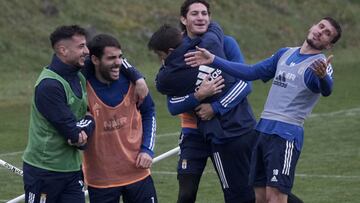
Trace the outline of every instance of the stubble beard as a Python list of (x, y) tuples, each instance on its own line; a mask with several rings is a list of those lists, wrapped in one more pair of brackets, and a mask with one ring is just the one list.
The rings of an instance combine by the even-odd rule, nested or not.
[(109, 70), (113, 69), (111, 68), (116, 68), (118, 67), (114, 67), (110, 66), (111, 67), (105, 67), (107, 68), (101, 67), (100, 69), (100, 73), (105, 80), (109, 82), (113, 82), (117, 80), (118, 78), (117, 79), (113, 79), (110, 74)]
[(313, 41), (314, 40), (312, 40), (308, 38), (307, 37), (306, 41), (311, 48), (321, 51), (326, 47), (323, 46), (316, 46)]

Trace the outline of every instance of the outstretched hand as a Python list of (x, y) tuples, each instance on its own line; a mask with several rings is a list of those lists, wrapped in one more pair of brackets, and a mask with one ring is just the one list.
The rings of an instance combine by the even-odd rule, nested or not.
[(196, 49), (197, 51), (187, 53), (184, 55), (186, 64), (191, 66), (192, 67), (196, 67), (202, 65), (206, 65), (210, 64), (214, 61), (215, 55), (210, 53), (209, 51), (203, 48), (200, 48), (196, 46)]
[(330, 55), (326, 60), (327, 61), (321, 60), (316, 60), (311, 66), (311, 68), (314, 72), (319, 78), (324, 78), (327, 74), (327, 68), (330, 63), (331, 63), (333, 56), (334, 55)]

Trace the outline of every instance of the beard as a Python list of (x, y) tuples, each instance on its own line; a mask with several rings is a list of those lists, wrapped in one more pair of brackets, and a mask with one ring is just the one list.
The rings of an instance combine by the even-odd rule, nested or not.
[(109, 82), (113, 82), (117, 80), (119, 78), (112, 78), (111, 76), (111, 72), (110, 74), (111, 69), (116, 68), (120, 68), (120, 66), (113, 65), (115, 66), (110, 66), (106, 67), (102, 66), (99, 70), (100, 75), (101, 73), (102, 78)]
[[(85, 67), (85, 60), (84, 62), (83, 60), (81, 65), (80, 59), (74, 59), (71, 63), (73, 66), (79, 69), (81, 69)], [(85, 57), (85, 59), (87, 55), (83, 55), (80, 57)]]
[(84, 64), (77, 63), (73, 65), (75, 66), (73, 67), (79, 68), (77, 69), (81, 69), (84, 68)]
[(306, 41), (311, 48), (321, 51), (321, 50), (325, 49), (325, 46), (321, 45), (315, 45), (314, 41), (311, 39), (307, 38)]

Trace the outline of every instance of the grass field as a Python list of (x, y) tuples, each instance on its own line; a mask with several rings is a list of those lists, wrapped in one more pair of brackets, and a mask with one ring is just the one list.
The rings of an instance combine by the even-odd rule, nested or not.
[[(329, 203), (350, 202), (356, 203), (360, 196), (360, 153), (359, 148), (360, 138), (357, 134), (360, 130), (360, 106), (352, 105), (343, 105), (348, 103), (342, 100), (332, 101), (346, 92), (341, 90), (347, 86), (341, 87), (337, 86), (338, 91), (334, 93), (333, 98), (323, 98), (315, 112), (308, 120), (305, 125), (305, 143), (296, 174), (297, 174), (294, 191), (307, 202)], [(0, 126), (1, 132), (0, 137), (1, 141), (0, 158), (21, 168), (21, 155), (26, 143), (26, 134), (28, 118), (28, 104), (15, 102), (11, 104), (1, 104), (0, 111), (2, 113)], [(176, 155), (158, 163), (152, 169), (160, 202), (175, 202), (177, 192), (176, 169)], [(177, 146), (178, 127), (177, 126), (178, 120), (167, 115), (162, 105), (158, 105), (158, 136), (156, 146), (156, 154), (158, 155)], [(198, 202), (210, 203), (223, 202), (222, 193), (211, 163), (209, 163), (201, 183), (198, 198)], [(0, 203), (22, 194), (22, 182), (21, 178), (7, 170), (0, 168)], [(264, 97), (263, 91), (267, 91), (267, 86), (256, 82), (252, 101), (256, 97)], [(354, 102), (359, 100), (359, 94), (354, 90), (352, 97)], [(328, 109), (327, 107), (332, 105), (334, 102), (338, 108)], [(256, 105), (255, 110), (259, 111), (260, 106)]]
[[(343, 37), (335, 49), (327, 54), (334, 53), (335, 84), (333, 94), (327, 98), (322, 98), (305, 124), (305, 143), (297, 168), (295, 185), (293, 191), (307, 203), (358, 203), (360, 198), (360, 93), (359, 89), (360, 65), (359, 51), (360, 41), (358, 35), (360, 31), (360, 3), (356, 0), (308, 0), (300, 1), (276, 0), (266, 1), (260, 0), (248, 1), (229, 0), (225, 1), (212, 1), (214, 17), (223, 26), (226, 33), (233, 35), (237, 38), (248, 62), (252, 63), (268, 56), (279, 48), (285, 46), (296, 46), (301, 42), (309, 24), (323, 16), (330, 15), (340, 19), (344, 29)], [(16, 166), (21, 168), (21, 155), (26, 146), (30, 103), (34, 82), (42, 67), (48, 63), (51, 53), (47, 40), (48, 34), (59, 24), (77, 23), (84, 26), (96, 28), (99, 32), (109, 32), (120, 38), (126, 55), (145, 75), (152, 92), (157, 108), (158, 135), (155, 148), (156, 156), (177, 146), (179, 130), (179, 120), (175, 117), (171, 117), (167, 112), (165, 98), (155, 91), (153, 82), (158, 66), (157, 58), (146, 49), (146, 42), (151, 32), (164, 22), (176, 23), (176, 14), (182, 1), (175, 3), (171, 0), (136, 0), (123, 0), (116, 4), (109, 0), (99, 2), (94, 0), (89, 1), (33, 0), (26, 1), (13, 0), (11, 1), (0, 1), (0, 8), (4, 8), (0, 14), (0, 72), (0, 158)], [(177, 194), (176, 165), (177, 156), (173, 156), (154, 165), (152, 170), (160, 203), (176, 202)], [(210, 162), (202, 179), (197, 199), (199, 203), (214, 203), (223, 202), (220, 184)], [(21, 178), (0, 167), (0, 202), (4, 202), (23, 193)], [(260, 114), (270, 85), (255, 81), (253, 91), (249, 98), (257, 117)], [(45, 2), (51, 2), (60, 12), (54, 16), (45, 16), (41, 11)]]
[[(347, 80), (338, 81), (334, 95), (321, 101), (312, 117), (305, 123), (305, 143), (303, 152), (298, 165), (297, 176), (294, 191), (307, 202), (321, 202), (326, 203), (351, 202), (355, 203), (360, 196), (359, 192), (360, 184), (360, 154), (359, 147), (360, 139), (358, 135), (360, 128), (360, 111), (358, 91), (354, 88), (351, 95), (347, 96), (347, 88), (357, 81), (351, 77)], [(0, 110), (1, 114), (0, 131), (1, 148), (0, 153), (0, 158), (5, 160), (21, 168), (21, 155), (26, 143), (26, 134), (28, 123), (28, 103), (15, 102), (1, 103)], [(153, 172), (160, 202), (175, 202), (177, 187), (175, 171), (176, 157), (173, 157), (154, 165)], [(159, 99), (158, 112), (158, 135), (156, 149), (157, 155), (177, 146), (177, 119), (166, 116), (166, 110)], [(211, 164), (209, 164), (200, 186), (198, 202), (223, 202), (219, 184)], [(0, 201), (5, 201), (22, 193), (22, 179), (4, 169), (0, 169)], [(251, 99), (257, 112), (261, 107), (258, 101), (265, 96), (263, 92), (267, 90), (266, 86), (256, 82), (254, 92)], [(349, 73), (360, 73), (354, 70)]]

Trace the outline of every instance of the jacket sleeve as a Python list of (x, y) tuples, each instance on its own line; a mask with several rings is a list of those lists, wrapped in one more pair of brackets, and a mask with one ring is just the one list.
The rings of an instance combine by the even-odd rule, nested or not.
[(227, 73), (239, 79), (247, 81), (251, 81), (259, 79), (263, 80), (265, 82), (271, 79), (275, 76), (277, 64), (278, 61), (282, 55), (288, 48), (283, 48), (278, 50), (275, 54), (268, 58), (253, 65), (249, 65), (247, 64), (229, 61), (216, 56), (212, 64)]
[(212, 108), (215, 114), (220, 113), (218, 114), (223, 115), (236, 106), (245, 98), (251, 93), (251, 85), (250, 85), (245, 81), (239, 80), (238, 82), (234, 84), (232, 88), (228, 90), (226, 94), (222, 96), (219, 100), (215, 100), (217, 101), (211, 103)]
[(123, 60), (122, 58), (122, 63), (120, 71), (120, 73), (125, 75), (132, 83), (135, 83), (138, 79), (143, 78), (144, 78), (140, 72), (132, 65), (128, 62), (126, 58), (124, 58)]
[(49, 123), (53, 125), (56, 130), (67, 139), (69, 139), (74, 143), (78, 142), (79, 133), (81, 132), (81, 128), (77, 126), (77, 121), (75, 116), (72, 112), (67, 104), (65, 92), (60, 82), (53, 79), (43, 79), (35, 89), (35, 103), (36, 107), (41, 114), (46, 118)]
[[(246, 98), (248, 94), (250, 94), (252, 89), (251, 86), (251, 82), (248, 82), (240, 80), (235, 84), (234, 84), (232, 88), (228, 90), (228, 92), (219, 99), (211, 103), (212, 108), (215, 114), (220, 113), (218, 114), (223, 115), (241, 102), (244, 98)], [(240, 48), (238, 44), (234, 38), (230, 36), (225, 36), (224, 39), (224, 50), (226, 58), (230, 61), (242, 63), (244, 63), (244, 58), (241, 52)]]
[(182, 113), (191, 111), (201, 103), (195, 98), (195, 97), (193, 93), (182, 97), (169, 97), (168, 95), (167, 99), (168, 109), (171, 115), (177, 115)]
[(141, 152), (145, 152), (151, 156), (152, 158), (154, 155), (154, 150), (156, 134), (156, 122), (155, 107), (154, 103), (150, 94), (148, 94), (145, 98), (143, 103), (142, 103), (140, 107), (140, 111), (142, 119), (143, 131), (143, 138), (141, 148)]
[(329, 64), (329, 65), (327, 68), (327, 74), (324, 78), (320, 78), (313, 72), (311, 68), (308, 68), (306, 69), (304, 78), (306, 86), (313, 92), (316, 93), (320, 93), (324, 96), (326, 97), (330, 95), (331, 95), (333, 87), (333, 80), (332, 76), (333, 70), (331, 64)]

